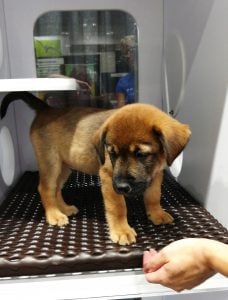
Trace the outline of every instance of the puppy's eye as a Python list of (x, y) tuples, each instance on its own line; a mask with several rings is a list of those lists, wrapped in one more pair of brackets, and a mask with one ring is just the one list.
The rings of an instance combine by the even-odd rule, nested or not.
[(110, 150), (112, 151), (109, 151), (109, 155), (113, 157), (117, 156), (116, 155), (116, 154), (114, 150)]
[(134, 153), (135, 157), (139, 159), (144, 159), (150, 156), (152, 154), (148, 152), (143, 152), (139, 150), (136, 150)]
[(107, 148), (107, 149), (109, 156), (110, 159), (113, 166), (114, 166), (115, 163), (117, 158), (117, 154), (113, 148)]
[(117, 155), (115, 151), (112, 147), (108, 146), (107, 149), (108, 152), (111, 158), (112, 156), (113, 158), (117, 156), (115, 155)]

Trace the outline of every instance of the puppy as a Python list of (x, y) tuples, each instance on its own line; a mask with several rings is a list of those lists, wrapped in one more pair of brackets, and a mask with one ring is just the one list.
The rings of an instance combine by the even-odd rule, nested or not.
[(37, 114), (32, 124), (30, 134), (38, 164), (40, 179), (38, 188), (48, 224), (62, 226), (68, 224), (68, 217), (77, 213), (78, 209), (72, 205), (67, 205), (63, 200), (61, 190), (72, 169), (91, 174), (99, 174), (101, 181), (101, 187), (105, 208), (105, 213), (112, 241), (121, 245), (126, 245), (136, 242), (136, 231), (128, 225), (127, 212), (124, 196), (143, 195), (146, 211), (149, 219), (156, 225), (170, 223), (174, 220), (172, 216), (163, 210), (160, 204), (161, 190), (161, 185), (163, 177), (163, 170), (166, 165), (171, 165), (173, 161), (186, 145), (191, 133), (189, 127), (179, 122), (152, 105), (144, 104), (131, 104), (118, 109), (105, 110), (94, 108), (84, 108), (74, 107), (61, 109), (48, 107), (44, 102), (27, 92), (20, 92), (7, 94), (1, 105), (1, 118), (5, 115), (9, 104), (13, 101), (19, 99), (23, 100), (32, 108), (36, 110)]

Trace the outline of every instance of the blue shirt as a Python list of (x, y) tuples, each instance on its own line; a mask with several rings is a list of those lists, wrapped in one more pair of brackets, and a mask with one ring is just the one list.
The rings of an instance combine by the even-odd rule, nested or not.
[(131, 73), (130, 73), (119, 79), (119, 80), (116, 87), (116, 93), (123, 93), (125, 96), (125, 100), (126, 104), (129, 104), (135, 102), (135, 96), (134, 79), (134, 75)]

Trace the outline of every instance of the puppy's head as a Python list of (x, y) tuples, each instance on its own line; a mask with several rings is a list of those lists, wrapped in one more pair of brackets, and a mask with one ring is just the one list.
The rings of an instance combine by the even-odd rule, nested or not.
[(106, 121), (95, 134), (94, 141), (101, 164), (107, 163), (107, 167), (111, 169), (113, 181), (113, 186), (115, 191), (126, 196), (136, 195), (144, 192), (146, 188), (150, 185), (157, 173), (161, 171), (167, 164), (171, 165), (173, 161), (184, 148), (188, 141), (191, 133), (188, 126), (183, 124), (172, 118), (157, 108), (153, 106), (145, 104), (132, 104), (124, 107), (118, 110), (110, 117)]

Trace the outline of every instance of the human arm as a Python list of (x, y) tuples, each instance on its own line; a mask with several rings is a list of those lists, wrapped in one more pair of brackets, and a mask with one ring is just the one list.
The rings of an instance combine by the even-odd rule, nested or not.
[(143, 270), (148, 281), (152, 283), (158, 283), (171, 288), (177, 291), (181, 291), (184, 289), (190, 289), (198, 285), (217, 272), (218, 272), (228, 277), (228, 245), (213, 240), (196, 238), (190, 239), (183, 239), (172, 243), (158, 252), (154, 250), (146, 251), (144, 254)]
[(125, 94), (120, 92), (116, 93), (117, 106), (118, 108), (124, 106), (125, 104)]
[(115, 92), (117, 103), (117, 107), (121, 107), (125, 105), (126, 97), (126, 76), (122, 77), (118, 80), (116, 87)]

